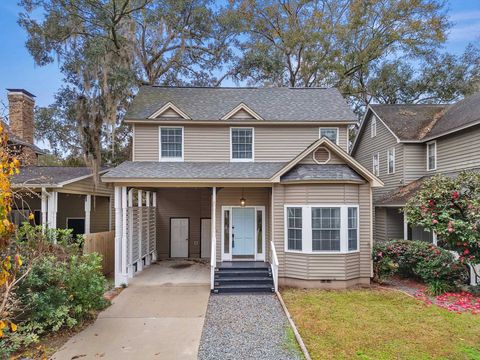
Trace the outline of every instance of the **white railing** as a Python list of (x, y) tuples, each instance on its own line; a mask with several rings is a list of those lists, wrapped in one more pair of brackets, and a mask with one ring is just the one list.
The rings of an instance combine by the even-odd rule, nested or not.
[(270, 241), (270, 257), (272, 272), (274, 284), (275, 291), (277, 292), (278, 290), (278, 270), (279, 264), (277, 255), (275, 247), (273, 241)]

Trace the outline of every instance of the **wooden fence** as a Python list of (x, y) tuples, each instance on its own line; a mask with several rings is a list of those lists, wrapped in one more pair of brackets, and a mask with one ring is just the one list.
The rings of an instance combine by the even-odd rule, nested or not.
[(103, 256), (102, 265), (104, 275), (114, 272), (114, 231), (109, 231), (107, 232), (101, 232), (88, 234), (84, 235), (85, 239), (84, 248), (84, 253), (91, 253), (95, 252)]

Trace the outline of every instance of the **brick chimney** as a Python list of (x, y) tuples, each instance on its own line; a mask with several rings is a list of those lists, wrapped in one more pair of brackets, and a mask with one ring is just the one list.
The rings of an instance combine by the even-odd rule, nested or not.
[[(34, 108), (35, 104), (34, 97), (36, 96), (23, 89), (8, 89), (9, 115), (9, 130), (11, 134), (28, 144), (34, 144)], [(22, 152), (21, 160), (24, 165), (35, 165), (37, 158), (36, 154), (29, 146), (24, 146)]]
[(8, 89), (9, 113), (9, 128), (11, 133), (29, 144), (33, 144), (34, 126), (34, 107), (35, 103), (34, 99), (34, 95), (23, 89)]

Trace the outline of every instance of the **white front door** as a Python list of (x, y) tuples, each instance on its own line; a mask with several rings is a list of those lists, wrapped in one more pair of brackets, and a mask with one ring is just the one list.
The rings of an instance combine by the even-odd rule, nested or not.
[(173, 258), (188, 258), (189, 232), (189, 218), (172, 218), (170, 222), (170, 231), (171, 235), (170, 238), (171, 252), (170, 256)]
[(210, 258), (211, 256), (211, 219), (201, 219), (201, 258)]

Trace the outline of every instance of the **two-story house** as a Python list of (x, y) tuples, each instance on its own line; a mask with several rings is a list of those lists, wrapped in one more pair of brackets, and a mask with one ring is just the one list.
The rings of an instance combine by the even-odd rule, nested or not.
[(407, 201), (419, 188), (425, 179), (435, 174), (441, 173), (451, 177), (463, 170), (480, 171), (480, 92), (452, 105), (370, 105), (360, 126), (359, 132), (351, 150), (352, 156), (365, 167), (371, 171), (383, 181), (386, 186), (373, 190), (373, 200), (375, 213), (374, 220), (374, 241), (383, 241), (394, 239), (409, 239), (436, 242), (434, 234), (424, 231), (421, 227), (408, 225), (404, 218), (402, 210)]
[(125, 162), (101, 177), (103, 181), (115, 185), (116, 257), (115, 283), (118, 287), (157, 258), (210, 258), (212, 277), (211, 287), (213, 291), (270, 290), (280, 284), (307, 287), (342, 287), (369, 283), (371, 275), (372, 215), (372, 188), (382, 186), (382, 182), (348, 154), (348, 127), (356, 122), (354, 115), (337, 89), (243, 88), (207, 88), (142, 86), (124, 117), (133, 128), (133, 161)]

